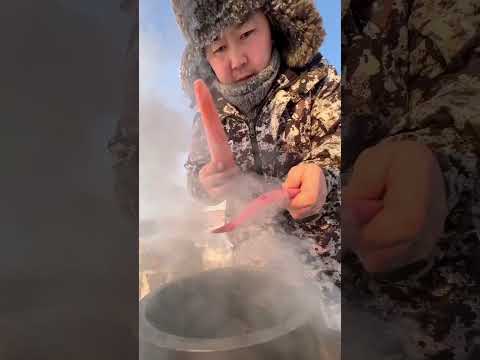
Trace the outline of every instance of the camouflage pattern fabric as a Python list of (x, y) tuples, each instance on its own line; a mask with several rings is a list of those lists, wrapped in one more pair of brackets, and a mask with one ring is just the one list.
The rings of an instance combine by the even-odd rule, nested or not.
[[(325, 174), (328, 190), (327, 202), (324, 207), (311, 217), (298, 221), (294, 220), (286, 210), (274, 220), (278, 230), (298, 238), (308, 238), (316, 241), (312, 252), (324, 258), (327, 275), (340, 285), (340, 266), (337, 257), (340, 247), (340, 230), (339, 215), (340, 193), (340, 79), (334, 70), (319, 54), (305, 68), (294, 70), (282, 66), (277, 79), (263, 102), (258, 107), (257, 116), (253, 119), (246, 116), (212, 89), (219, 113), (237, 164), (244, 174), (254, 174), (262, 178), (265, 184), (278, 184), (285, 179), (290, 168), (301, 163), (314, 163), (321, 167)], [(194, 197), (208, 202), (208, 196), (204, 191), (198, 180), (199, 170), (211, 160), (199, 115), (194, 118), (193, 141), (186, 167), (188, 174), (189, 189)], [(235, 231), (232, 235), (237, 241), (255, 235), (255, 226), (242, 231)], [(232, 200), (227, 203), (227, 217), (233, 216), (240, 208), (239, 201)], [(260, 194), (261, 189), (251, 193), (250, 198)], [(322, 248), (321, 255), (314, 250)]]
[(343, 137), (342, 142), (342, 182), (347, 183), (351, 167), (361, 151), (381, 141), (415, 140), (431, 148), (438, 159), (446, 183), (449, 213), (443, 235), (438, 243), (435, 256), (426, 272), (415, 269), (383, 279), (375, 278), (365, 273), (354, 255), (348, 255), (343, 261), (342, 268), (343, 274), (342, 295), (346, 301), (357, 302), (358, 306), (369, 309), (388, 321), (397, 321), (402, 330), (404, 350), (409, 359), (463, 359), (468, 357), (480, 335), (480, 241), (478, 234), (480, 215), (479, 157), (480, 101), (480, 6), (479, 1), (427, 0), (403, 0), (365, 1), (351, 0), (343, 2), (342, 17), (342, 55), (343, 59), (342, 116)]

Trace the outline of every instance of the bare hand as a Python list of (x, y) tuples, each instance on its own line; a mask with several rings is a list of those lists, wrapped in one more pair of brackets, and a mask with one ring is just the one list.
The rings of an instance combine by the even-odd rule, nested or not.
[[(382, 143), (366, 150), (357, 159), (348, 187), (343, 189), (342, 194), (344, 213), (343, 222), (345, 241), (359, 257), (366, 270), (370, 272), (382, 272), (391, 270), (429, 257), (437, 240), (442, 233), (447, 212), (445, 189), (442, 175), (437, 161), (430, 149), (423, 145), (412, 141), (401, 141), (392, 143)], [(369, 207), (362, 210), (362, 203)]]
[(223, 164), (219, 162), (211, 162), (202, 167), (199, 173), (199, 179), (200, 183), (212, 199), (218, 201), (225, 200), (228, 194), (235, 191), (235, 179), (240, 173), (240, 169), (236, 166), (225, 169)]
[(284, 188), (300, 188), (300, 193), (293, 198), (287, 208), (293, 218), (297, 220), (313, 215), (314, 213), (322, 208), (326, 199), (326, 181), (322, 170), (318, 165), (312, 164), (304, 164), (302, 163), (291, 168), (283, 185)]

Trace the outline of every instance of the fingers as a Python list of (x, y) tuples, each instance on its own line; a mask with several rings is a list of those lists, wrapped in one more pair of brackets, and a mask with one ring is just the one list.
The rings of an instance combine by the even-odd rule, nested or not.
[(376, 183), (383, 187), (382, 194), (383, 209), (365, 226), (363, 236), (365, 244), (360, 245), (372, 247), (385, 248), (398, 245), (403, 242), (413, 242), (428, 227), (429, 199), (432, 190), (430, 184), (431, 174), (429, 170), (432, 159), (428, 154), (426, 147), (412, 142), (399, 142), (376, 148), (376, 153), (389, 152), (389, 158), (381, 165), (384, 170), (384, 180), (377, 179)]
[(344, 200), (341, 207), (342, 240), (344, 248), (353, 249), (361, 235), (361, 230), (362, 226), (368, 223), (382, 210), (383, 206), (382, 201), (370, 200)]
[(393, 155), (392, 147), (381, 145), (374, 146), (376, 147), (366, 149), (360, 154), (355, 163), (348, 187), (342, 190), (342, 199), (345, 201), (362, 199), (360, 200), (378, 199), (382, 198), (386, 183), (390, 162)]
[(318, 166), (314, 164), (301, 164), (294, 167), (290, 170), (284, 183), (283, 187), (287, 189), (292, 188), (300, 188), (300, 192), (292, 199), (288, 207), (289, 212), (294, 219), (300, 219), (311, 215), (317, 210), (323, 206), (326, 196), (326, 181), (322, 169)]
[(211, 161), (202, 167), (199, 173), (200, 178), (201, 177), (206, 177), (223, 171), (224, 167), (223, 163)]
[(209, 194), (213, 199), (220, 200), (224, 200), (226, 197), (228, 193), (232, 191), (232, 184), (230, 183), (225, 183), (225, 184), (210, 188), (209, 190)]
[(314, 214), (313, 206), (306, 206), (306, 207), (299, 209), (289, 209), (289, 212), (293, 219), (298, 220), (305, 218)]
[(350, 215), (353, 219), (350, 234), (349, 245), (359, 256), (367, 271), (381, 271), (407, 264), (430, 255), (435, 242), (441, 234), (446, 214), (443, 179), (437, 162), (432, 153), (426, 146), (409, 141), (377, 145), (362, 153), (355, 165), (349, 186), (342, 190), (343, 205), (350, 210)]
[(288, 208), (299, 214), (305, 213), (306, 208), (313, 206), (316, 202), (318, 198), (319, 192), (320, 175), (321, 169), (316, 166), (312, 167), (306, 164), (302, 164), (292, 168), (290, 171), (284, 184), (284, 188), (300, 188), (300, 193), (295, 196), (291, 201)]
[(217, 187), (225, 183), (233, 178), (240, 173), (238, 168), (230, 168), (230, 169), (223, 171), (210, 174), (209, 175), (204, 177), (203, 182), (203, 183), (206, 188), (210, 188)]
[(344, 200), (342, 207), (350, 210), (352, 215), (360, 225), (368, 223), (376, 216), (383, 207), (383, 202), (379, 200)]
[[(358, 218), (350, 212), (346, 208), (342, 214), (342, 238), (345, 247), (353, 250), (358, 256), (365, 270), (372, 273), (379, 273), (389, 271), (421, 259), (428, 256), (431, 251), (431, 247), (425, 247), (425, 237), (421, 236), (413, 231), (407, 226), (396, 228), (397, 224), (391, 224), (391, 218), (388, 213), (382, 212), (375, 215), (374, 220), (366, 226), (363, 226), (358, 223)], [(380, 226), (388, 227), (389, 222), (392, 227), (387, 231)]]
[(366, 250), (361, 249), (357, 250), (357, 253), (361, 262), (366, 270), (371, 273), (385, 273), (416, 262), (420, 260), (428, 260), (432, 255), (432, 247), (428, 245), (430, 241), (429, 238), (426, 242), (425, 239), (418, 239), (415, 241), (405, 241), (393, 246), (382, 248)]
[(286, 189), (288, 196), (289, 197), (287, 198), (292, 199), (299, 194), (301, 190), (297, 188), (288, 188)]
[(412, 258), (412, 244), (407, 242), (408, 243), (402, 243), (398, 245), (386, 248), (373, 250), (374, 251), (364, 251), (358, 250), (357, 253), (362, 264), (366, 271), (373, 273), (381, 273), (390, 271), (420, 259)]
[(223, 199), (228, 191), (232, 190), (233, 183), (234, 178), (238, 176), (241, 170), (237, 167), (232, 167), (225, 170), (223, 164), (219, 163), (211, 162), (206, 165), (200, 170), (199, 175), (199, 180), (202, 186), (213, 199)]
[(303, 176), (305, 170), (305, 166), (293, 166), (289, 171), (286, 179), (284, 183), (284, 188), (300, 188), (302, 184)]
[(319, 197), (320, 191), (320, 181), (323, 177), (322, 170), (318, 166), (314, 165), (306, 165), (303, 174), (300, 187), (301, 191), (293, 200), (292, 198), (291, 207), (294, 208), (299, 209), (303, 208), (307, 206), (312, 206), (316, 204)]

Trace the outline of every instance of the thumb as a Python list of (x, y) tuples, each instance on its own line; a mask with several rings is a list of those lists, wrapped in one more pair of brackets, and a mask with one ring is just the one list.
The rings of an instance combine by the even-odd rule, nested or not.
[(382, 201), (378, 200), (353, 200), (344, 205), (350, 210), (351, 216), (353, 216), (359, 225), (362, 225), (368, 223), (382, 210), (383, 206)]
[(284, 182), (283, 187), (287, 189), (290, 188), (300, 188), (302, 184), (303, 176), (304, 169), (300, 166), (295, 166), (290, 169)]
[(382, 201), (377, 200), (353, 200), (344, 202), (341, 209), (342, 233), (342, 241), (346, 249), (352, 249), (356, 247), (356, 244), (360, 236), (362, 226), (368, 223), (380, 212), (383, 207)]

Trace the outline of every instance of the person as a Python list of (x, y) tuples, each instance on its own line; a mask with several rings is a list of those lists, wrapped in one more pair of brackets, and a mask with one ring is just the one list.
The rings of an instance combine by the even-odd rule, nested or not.
[(346, 0), (342, 9), (342, 61), (343, 65), (342, 117), (343, 137), (342, 142), (343, 222), (342, 297), (364, 309), (369, 309), (384, 320), (396, 322), (402, 329), (404, 349), (409, 358), (430, 359), (464, 359), (472, 354), (480, 335), (479, 239), (478, 234), (480, 216), (479, 155), (480, 46), (479, 13), (474, 1), (372, 1)]
[[(179, 26), (187, 42), (181, 65), (181, 85), (194, 104), (193, 83), (202, 78), (212, 94), (237, 166), (227, 168), (224, 164), (211, 161), (200, 115), (195, 116), (193, 126), (193, 139), (186, 165), (189, 189), (194, 197), (212, 205), (227, 199), (226, 215), (229, 220), (241, 209), (247, 199), (252, 199), (273, 184), (281, 185), (285, 188), (300, 188), (300, 193), (289, 202), (288, 209), (274, 219), (279, 231), (301, 238), (313, 239), (321, 247), (325, 261), (330, 263), (328, 272), (336, 283), (340, 283), (340, 267), (336, 257), (340, 247), (339, 203), (340, 199), (340, 82), (337, 74), (318, 51), (325, 35), (321, 17), (311, 1), (264, 0), (242, 1), (196, 0), (192, 1), (172, 0), (173, 8)], [(251, 185), (248, 181), (246, 196), (229, 196), (242, 194), (241, 178), (252, 174), (265, 186)], [(251, 230), (233, 232), (231, 237), (243, 240), (253, 234)]]

